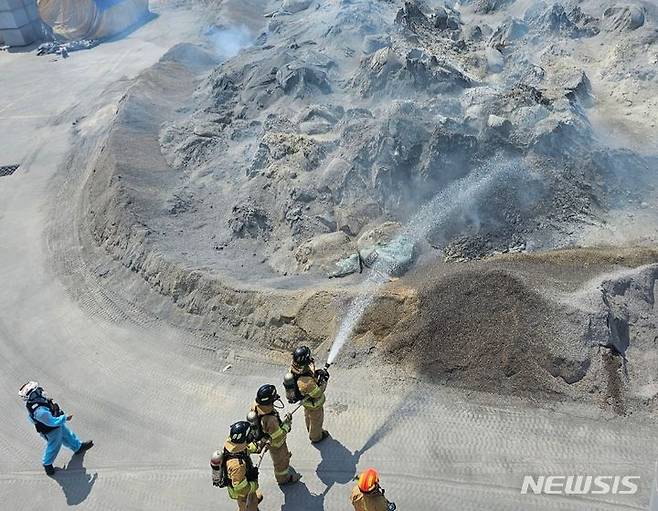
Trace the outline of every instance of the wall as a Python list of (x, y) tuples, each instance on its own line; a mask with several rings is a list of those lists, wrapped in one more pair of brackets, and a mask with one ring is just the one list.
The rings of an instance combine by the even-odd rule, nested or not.
[(3, 45), (14, 46), (26, 46), (42, 39), (42, 25), (37, 6), (36, 0), (0, 0), (0, 41)]

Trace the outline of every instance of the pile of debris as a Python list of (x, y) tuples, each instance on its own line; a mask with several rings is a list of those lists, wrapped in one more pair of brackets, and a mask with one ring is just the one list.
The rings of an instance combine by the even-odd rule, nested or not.
[[(651, 88), (657, 77), (646, 70), (646, 51), (619, 55), (627, 47), (641, 48), (656, 28), (653, 16), (641, 9), (603, 9), (590, 2), (536, 3), (514, 16), (492, 16), (488, 13), (506, 11), (514, 3), (506, 0), (468, 1), (439, 8), (413, 1), (330, 0), (313, 9), (304, 1), (283, 3), (285, 12), (266, 18), (268, 25), (249, 47), (216, 67), (200, 85), (175, 122), (161, 127), (160, 152), (180, 177), (179, 188), (166, 191), (169, 200), (185, 189), (191, 207), (161, 220), (174, 232), (209, 240), (204, 261), (218, 258), (212, 248), (219, 239), (230, 253), (252, 253), (276, 275), (312, 272), (318, 275), (349, 273), (359, 266), (355, 243), (365, 231), (390, 220), (405, 225), (425, 202), (488, 165), (497, 178), (456, 208), (459, 197), (445, 197), (451, 217), (420, 246), (435, 246), (450, 261), (472, 260), (512, 251), (558, 248), (578, 243), (579, 227), (599, 222), (616, 203), (630, 195), (636, 200), (649, 188), (651, 160), (631, 152), (613, 152), (596, 131), (591, 112), (602, 99), (600, 79), (612, 81), (611, 68), (620, 68)], [(570, 56), (585, 51), (605, 52), (619, 65), (608, 66), (593, 58)], [(522, 170), (513, 175), (497, 172), (493, 161)], [(621, 179), (618, 168), (634, 179)], [(271, 2), (265, 7), (280, 8), (281, 2)], [(201, 227), (190, 232), (189, 222)]]
[(82, 39), (84, 40), (70, 41), (54, 41), (41, 44), (37, 49), (37, 55), (41, 56), (48, 55), (59, 55), (64, 58), (67, 58), (70, 53), (75, 51), (91, 49), (98, 45), (99, 41), (91, 39)]

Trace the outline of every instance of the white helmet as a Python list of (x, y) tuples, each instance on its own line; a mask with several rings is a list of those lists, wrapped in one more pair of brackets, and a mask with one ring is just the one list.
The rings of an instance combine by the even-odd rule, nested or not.
[(32, 392), (39, 387), (39, 383), (35, 381), (29, 381), (23, 385), (19, 390), (19, 395), (23, 400), (27, 400)]

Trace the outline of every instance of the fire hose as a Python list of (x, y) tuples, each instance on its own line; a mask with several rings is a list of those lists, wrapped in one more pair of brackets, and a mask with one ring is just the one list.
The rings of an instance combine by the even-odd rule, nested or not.
[(264, 457), (266, 453), (269, 449), (270, 448), (270, 444), (268, 442), (264, 447), (260, 454), (259, 460), (257, 465), (256, 466), (257, 469), (259, 469), (263, 461)]

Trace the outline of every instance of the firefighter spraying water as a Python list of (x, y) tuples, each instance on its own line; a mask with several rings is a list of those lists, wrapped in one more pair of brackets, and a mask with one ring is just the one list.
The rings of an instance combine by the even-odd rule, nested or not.
[(309, 434), (309, 438), (312, 443), (318, 443), (327, 438), (330, 434), (323, 429), (324, 415), (325, 392), (329, 378), (329, 362), (323, 368), (317, 369), (310, 348), (302, 345), (293, 352), (293, 359), (290, 370), (284, 377), (284, 387), (286, 391), (286, 397), (289, 403), (300, 403), (296, 410), (303, 406), (307, 430)]
[[(332, 350), (333, 355), (322, 368), (316, 368), (310, 347), (300, 346), (293, 351), (291, 369), (284, 377), (283, 385), (288, 403), (297, 405), (289, 412), (281, 415), (284, 406), (274, 384), (265, 384), (260, 387), (245, 421), (233, 423), (223, 449), (216, 451), (211, 458), (212, 478), (214, 487), (227, 488), (229, 498), (236, 501), (239, 511), (258, 511), (258, 505), (263, 498), (259, 488), (259, 470), (266, 453), (270, 452), (276, 481), (281, 486), (298, 482), (302, 477), (290, 464), (291, 453), (288, 448), (287, 439), (292, 427), (293, 416), (299, 409), (304, 408), (305, 422), (311, 444), (317, 444), (331, 436), (324, 428), (324, 415), (325, 393), (330, 376), (329, 370), (339, 349)], [(359, 476), (359, 484), (355, 488), (350, 499), (356, 510), (394, 511), (396, 506), (384, 497), (384, 491), (379, 485), (379, 476), (376, 470), (368, 469)], [(250, 454), (261, 454), (258, 462), (254, 464)]]

